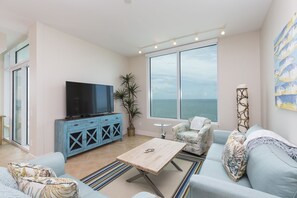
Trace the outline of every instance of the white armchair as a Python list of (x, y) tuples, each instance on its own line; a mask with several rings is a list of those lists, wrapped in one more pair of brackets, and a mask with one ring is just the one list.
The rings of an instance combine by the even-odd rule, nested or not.
[(207, 151), (209, 145), (208, 144), (209, 139), (210, 141), (210, 136), (211, 120), (207, 119), (204, 121), (203, 126), (200, 131), (194, 130), (190, 130), (191, 119), (192, 121), (191, 117), (187, 122), (181, 123), (177, 125), (172, 128), (174, 139), (175, 141), (187, 143), (183, 150), (199, 155), (201, 155)]

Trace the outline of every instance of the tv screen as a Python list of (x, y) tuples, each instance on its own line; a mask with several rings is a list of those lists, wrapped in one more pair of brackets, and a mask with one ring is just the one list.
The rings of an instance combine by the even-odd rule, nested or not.
[(84, 117), (89, 116), (106, 113), (110, 113), (114, 111), (113, 87), (113, 86), (108, 85), (92, 84), (76, 82), (72, 82), (66, 81), (66, 109), (67, 117), (80, 116)]

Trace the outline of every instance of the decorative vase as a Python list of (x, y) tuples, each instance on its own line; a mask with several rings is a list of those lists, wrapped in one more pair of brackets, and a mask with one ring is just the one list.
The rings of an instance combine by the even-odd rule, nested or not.
[(135, 136), (135, 128), (129, 128), (128, 126), (127, 130), (128, 136)]

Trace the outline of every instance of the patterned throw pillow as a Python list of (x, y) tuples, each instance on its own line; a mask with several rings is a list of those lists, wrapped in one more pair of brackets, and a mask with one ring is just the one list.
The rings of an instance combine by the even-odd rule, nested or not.
[(19, 190), (23, 192), (31, 197), (54, 198), (77, 198), (79, 194), (79, 190), (77, 182), (72, 179), (66, 178), (58, 178), (40, 177), (36, 178), (32, 177), (23, 177), (19, 178)]
[(229, 136), (226, 144), (224, 148), (224, 153), (223, 151), (222, 159), (223, 165), (230, 178), (234, 181), (238, 181), (243, 175), (245, 172), (247, 160), (245, 152), (245, 149), (243, 144), (246, 138), (245, 135), (235, 130)]
[(15, 180), (16, 181), (18, 182), (19, 178), (22, 177), (36, 177), (34, 178), (41, 177), (56, 177), (56, 175), (52, 169), (50, 168), (44, 167), (40, 165), (35, 165), (27, 163), (9, 163), (7, 168), (10, 173)]

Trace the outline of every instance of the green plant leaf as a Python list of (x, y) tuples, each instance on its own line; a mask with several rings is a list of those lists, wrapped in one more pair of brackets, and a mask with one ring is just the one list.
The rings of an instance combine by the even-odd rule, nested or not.
[(134, 127), (133, 123), (134, 117), (138, 117), (142, 114), (141, 113), (138, 107), (137, 101), (134, 99), (137, 98), (137, 94), (139, 91), (139, 87), (136, 83), (135, 80), (135, 76), (131, 73), (128, 74), (120, 76), (121, 83), (121, 87), (114, 93), (114, 98), (118, 100), (121, 100), (121, 104), (125, 109), (127, 112), (129, 120), (129, 127)]

